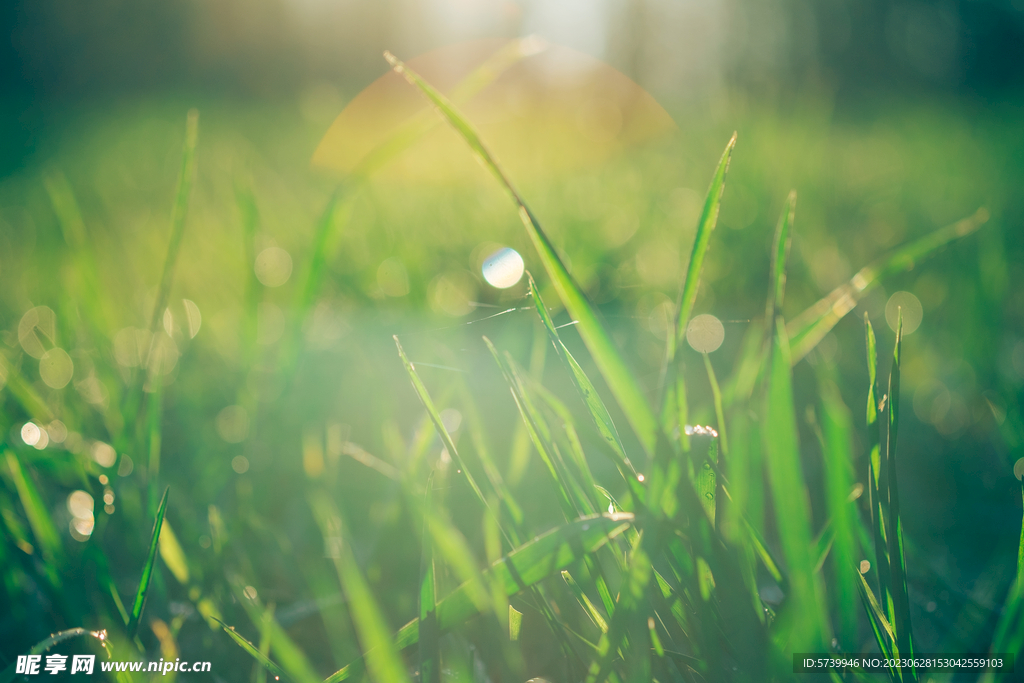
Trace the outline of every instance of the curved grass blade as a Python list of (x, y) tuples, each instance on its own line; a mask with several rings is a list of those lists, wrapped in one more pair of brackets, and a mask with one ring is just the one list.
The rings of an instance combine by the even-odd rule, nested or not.
[(234, 627), (228, 625), (216, 617), (212, 617), (235, 642), (263, 667), (278, 679), (286, 681), (291, 679), (285, 672), (259, 649), (250, 642), (235, 631)]
[[(396, 647), (387, 628), (386, 623), (348, 543), (343, 540), (331, 548), (337, 573), (349, 606), (360, 644), (364, 649), (366, 666), (372, 679), (380, 683), (400, 683), (409, 681), (408, 674)], [(325, 537), (340, 536), (343, 532), (343, 524), (337, 510), (324, 494), (313, 494), (310, 502)]]
[[(498, 586), (508, 597), (519, 593), (598, 549), (630, 527), (634, 517), (627, 513), (614, 513), (581, 518), (545, 533), (522, 546), (494, 564), (482, 573), (483, 582)], [(438, 630), (444, 632), (460, 624), (479, 613), (464, 584), (437, 603)], [(399, 650), (417, 643), (419, 638), (419, 621), (417, 618), (400, 629), (391, 642)], [(365, 671), (364, 657), (333, 674), (323, 683), (336, 683)]]
[(385, 57), (394, 69), (422, 92), (464, 140), (482, 163), (499, 181), (515, 203), (520, 217), (563, 304), (574, 320), (578, 321), (578, 330), (601, 373), (646, 451), (653, 454), (656, 439), (657, 421), (640, 387), (609, 336), (583, 291), (567, 270), (551, 241), (470, 123), (459, 113), (451, 102), (389, 52), (385, 52)]
[[(889, 384), (887, 450), (887, 459), (889, 498), (889, 525), (887, 537), (890, 565), (891, 587), (895, 618), (894, 624), (899, 652), (903, 656), (912, 658), (914, 654), (914, 642), (910, 617), (905, 558), (896, 466), (896, 451), (899, 417), (901, 348), (903, 319), (901, 309), (898, 316), (895, 346)], [(916, 668), (910, 667), (910, 681), (917, 681)]]
[(990, 218), (987, 209), (981, 208), (972, 215), (901, 247), (884, 256), (857, 272), (848, 283), (841, 285), (795, 318), (787, 325), (787, 332), (792, 340), (792, 358), (794, 363), (800, 360), (848, 313), (855, 308), (858, 302), (884, 277), (911, 268), (918, 262), (932, 255), (948, 243), (972, 233)]
[(5, 380), (5, 386), (29, 416), (43, 424), (48, 423), (54, 419), (54, 415), (41, 396), (37, 393), (32, 385), (23, 378), (18, 368), (13, 366), (4, 353), (0, 352), (0, 377)]
[(148, 594), (150, 583), (155, 566), (155, 562), (159, 546), (159, 539), (165, 514), (169, 492), (169, 485), (165, 490), (157, 509), (147, 559), (143, 567), (138, 590), (133, 605), (127, 627), (127, 634), (129, 639), (133, 639), (137, 633), (140, 620)]

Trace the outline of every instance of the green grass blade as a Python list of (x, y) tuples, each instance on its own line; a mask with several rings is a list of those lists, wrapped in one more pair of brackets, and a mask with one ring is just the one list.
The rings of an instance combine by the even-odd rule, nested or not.
[(393, 337), (401, 359), (418, 397), (426, 410), (437, 433), (452, 459), (457, 463), (473, 491), (484, 506), (492, 514), (496, 513), (491, 509), (487, 499), (460, 455), (448, 431), (444, 425), (439, 413), (415, 368), (406, 355), (398, 337)]
[(703, 262), (709, 246), (711, 235), (716, 226), (721, 202), (725, 187), (725, 179), (738, 134), (734, 132), (723, 152), (707, 193), (698, 225), (686, 273), (682, 284), (676, 320), (675, 338), (671, 337), (669, 358), (670, 363), (674, 358), (676, 349), (685, 338), (687, 326), (695, 304)]
[[(594, 552), (630, 527), (634, 516), (626, 512), (591, 516), (579, 519), (540, 535), (500, 560), (482, 573), (483, 581), (500, 587), (508, 597), (535, 585), (542, 580), (566, 568), (586, 555)], [(438, 629), (443, 632), (461, 624), (479, 612), (463, 584), (437, 603)], [(419, 623), (418, 618), (400, 629), (393, 639), (394, 648), (402, 649), (415, 644), (419, 637)], [(361, 658), (330, 676), (324, 683), (338, 683), (366, 670)]]
[(719, 384), (709, 357), (708, 352), (702, 352), (704, 363), (712, 393), (716, 416), (719, 439), (719, 443), (722, 454), (728, 456), (729, 452), (726, 423), (722, 395)]
[(875, 563), (880, 603), (884, 606), (888, 620), (893, 621), (891, 593), (889, 585), (890, 579), (888, 544), (886, 539), (889, 513), (887, 474), (882, 459), (878, 418), (879, 414), (879, 402), (877, 388), (877, 355), (876, 340), (871, 322), (865, 312), (865, 330), (869, 381), (866, 411), (867, 436), (869, 456), (868, 465), (868, 488), (875, 556)]
[(7, 450), (6, 455), (7, 469), (16, 490), (37, 543), (47, 564), (56, 567), (63, 557), (60, 537), (31, 475), (23, 468), (19, 459), (13, 451)]
[(974, 214), (906, 245), (900, 247), (858, 271), (849, 282), (841, 285), (788, 323), (787, 331), (792, 341), (792, 356), (794, 364), (801, 359), (848, 313), (855, 308), (857, 304), (882, 278), (901, 271), (908, 270), (921, 261), (932, 255), (948, 243), (972, 233), (988, 220), (990, 214), (983, 207)]
[(271, 613), (264, 609), (257, 597), (253, 597), (246, 592), (244, 583), (238, 575), (229, 574), (228, 579), (235, 600), (242, 605), (253, 624), (262, 632), (269, 630), (271, 650), (290, 679), (296, 683), (315, 683), (318, 676), (306, 656)]
[(533, 404), (530, 396), (526, 391), (521, 378), (509, 358), (503, 358), (488, 338), (484, 337), (484, 341), (499, 367), (509, 387), (524, 424), (534, 446), (548, 470), (559, 494), (559, 501), (564, 515), (569, 519), (576, 518), (580, 501), (573, 495), (574, 488), (567, 479), (567, 474), (558, 467), (551, 438), (550, 430), (543, 417)]
[(849, 497), (854, 481), (852, 441), (852, 419), (835, 383), (826, 373), (823, 362), (818, 362), (825, 469), (825, 482), (828, 511), (834, 533), (833, 550), (833, 586), (837, 615), (837, 636), (842, 644), (848, 648), (855, 644), (857, 632), (856, 609), (856, 588), (847, 568), (857, 564), (856, 521), (857, 509)]
[(484, 166), (497, 178), (515, 203), (520, 217), (555, 288), (568, 312), (578, 323), (577, 328), (601, 373), (646, 451), (653, 454), (656, 438), (657, 422), (638, 383), (619, 353), (580, 286), (572, 277), (561, 260), (553, 244), (469, 122), (457, 111), (452, 103), (390, 53), (384, 55), (394, 69), (424, 94), (469, 146)]
[[(422, 538), (421, 575), (419, 597), (419, 612), (420, 638), (418, 652), (420, 683), (439, 683), (441, 679), (439, 637), (436, 615), (436, 590), (433, 545), (430, 535), (428, 519), (423, 520)], [(427, 480), (424, 509), (428, 511), (433, 508), (433, 474)]]
[(784, 325), (780, 317), (776, 322), (776, 333), (772, 351), (770, 383), (767, 395), (765, 449), (769, 483), (774, 499), (776, 521), (784, 556), (787, 562), (792, 614), (801, 615), (794, 623), (793, 644), (795, 651), (814, 651), (824, 645), (829, 630), (824, 598), (824, 588), (816, 571), (812, 552), (811, 511), (801, 465), (792, 386), (789, 347)]
[[(353, 554), (349, 543), (343, 539), (341, 543), (334, 543), (331, 548), (336, 568), (352, 617), (361, 647), (365, 653), (366, 667), (372, 679), (380, 683), (400, 683), (410, 680), (408, 674), (378, 606)], [(345, 531), (340, 515), (331, 501), (324, 494), (313, 494), (310, 501), (325, 538), (336, 537)]]
[(509, 636), (510, 641), (518, 641), (520, 636), (522, 621), (522, 612), (518, 611), (511, 605), (509, 605), (508, 610)]
[(235, 642), (262, 666), (279, 680), (287, 681), (291, 680), (284, 670), (276, 664), (259, 649), (250, 642), (235, 631), (234, 627), (229, 626), (218, 618), (212, 617)]
[(561, 572), (562, 577), (584, 611), (593, 623), (605, 634), (608, 630), (608, 626), (607, 621), (566, 569)]
[(159, 328), (169, 297), (175, 266), (183, 238), (189, 202), (196, 175), (195, 153), (197, 145), (199, 113), (193, 108), (187, 115), (185, 142), (175, 198), (172, 210), (170, 239), (158, 289), (150, 327), (150, 332), (156, 332)]
[(141, 574), (140, 581), (127, 626), (127, 634), (129, 639), (134, 638), (138, 630), (139, 623), (145, 604), (155, 566), (159, 545), (159, 539), (166, 511), (169, 489), (169, 485), (164, 492), (156, 512), (148, 555)]
[(766, 305), (766, 321), (774, 321), (780, 313), (784, 299), (788, 256), (792, 240), (791, 231), (795, 219), (796, 197), (796, 191), (792, 190), (788, 196), (783, 211), (776, 228), (771, 256), (770, 276), (769, 280), (770, 284), (769, 294)]
[(635, 477), (635, 471), (626, 454), (617, 430), (606, 406), (593, 384), (561, 340), (535, 282), (531, 274), (527, 273), (531, 298), (543, 325), (556, 351), (569, 371), (570, 376), (580, 396), (588, 410), (600, 434), (616, 456), (620, 467), (631, 472)]
[[(902, 312), (899, 310), (892, 368), (889, 381), (888, 408), (887, 459), (889, 498), (889, 532), (887, 536), (890, 565), (891, 586), (895, 617), (894, 625), (899, 651), (903, 656), (913, 657), (915, 649), (910, 616), (902, 526), (900, 514), (896, 462), (900, 396), (900, 374), (902, 331)], [(917, 681), (916, 669), (910, 668), (910, 680)]]
[[(857, 585), (865, 611), (868, 617), (872, 631), (883, 657), (890, 658), (894, 656), (893, 647), (895, 640), (891, 625), (886, 618), (873, 592), (860, 572), (853, 568), (859, 578)], [(901, 679), (893, 667), (889, 667), (889, 679), (895, 683)]]
[[(273, 633), (274, 616), (274, 606), (272, 603), (264, 610), (260, 631), (259, 653), (265, 657), (269, 658), (269, 656)], [(257, 669), (256, 676), (256, 683), (266, 683), (266, 677), (267, 669), (264, 667)]]

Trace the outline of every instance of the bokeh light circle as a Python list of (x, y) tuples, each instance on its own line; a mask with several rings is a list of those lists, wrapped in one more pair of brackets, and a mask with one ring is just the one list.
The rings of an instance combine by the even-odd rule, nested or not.
[(41, 378), (50, 388), (61, 389), (69, 383), (73, 375), (74, 367), (72, 359), (67, 352), (60, 348), (54, 348), (45, 352), (39, 360), (39, 369)]
[(521, 256), (516, 250), (507, 247), (499, 250), (487, 257), (482, 264), (482, 273), (485, 280), (495, 288), (504, 289), (510, 288), (520, 281), (524, 273), (525, 265)]
[(908, 335), (917, 330), (923, 318), (923, 308), (919, 299), (912, 293), (905, 291), (897, 291), (888, 300), (885, 311), (886, 319), (889, 326), (894, 332), (897, 328), (899, 312), (902, 312), (903, 322), (903, 334)]
[(687, 341), (694, 350), (703, 353), (710, 353), (718, 349), (724, 341), (724, 326), (718, 318), (709, 314), (703, 314), (694, 317), (687, 326), (686, 335)]
[(288, 252), (278, 247), (270, 247), (260, 252), (255, 261), (254, 268), (257, 279), (265, 286), (270, 288), (281, 286), (287, 282), (292, 272), (292, 259)]
[(1016, 462), (1013, 469), (1015, 477), (1019, 480), (1024, 479), (1024, 458), (1019, 458)]

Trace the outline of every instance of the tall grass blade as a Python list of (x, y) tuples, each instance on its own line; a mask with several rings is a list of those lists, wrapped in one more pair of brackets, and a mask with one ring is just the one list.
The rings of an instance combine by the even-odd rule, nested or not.
[[(441, 679), (439, 638), (436, 615), (436, 589), (433, 547), (428, 526), (428, 520), (424, 517), (421, 544), (422, 549), (419, 600), (420, 641), (419, 646), (419, 683), (439, 683)], [(428, 511), (432, 509), (433, 491), (433, 475), (427, 481), (424, 505), (424, 509)]]
[[(506, 556), (481, 573), (483, 582), (499, 586), (506, 596), (512, 596), (535, 585), (549, 576), (566, 568), (586, 555), (595, 552), (631, 526), (634, 517), (626, 512), (585, 517), (544, 533)], [(439, 631), (443, 632), (461, 624), (479, 612), (464, 584), (437, 603), (437, 621)], [(418, 618), (400, 629), (391, 642), (396, 649), (403, 649), (418, 642), (420, 625)], [(330, 676), (324, 683), (334, 683), (346, 679), (365, 671), (364, 661), (360, 659)]]
[(653, 454), (656, 439), (657, 421), (640, 387), (609, 336), (583, 291), (570, 274), (558, 254), (553, 244), (469, 122), (459, 113), (451, 102), (390, 53), (386, 51), (385, 56), (394, 69), (422, 92), (465, 141), (481, 162), (499, 181), (515, 203), (521, 220), (564, 306), (578, 324), (577, 328), (601, 373), (646, 451)]
[(393, 337), (401, 359), (418, 397), (426, 410), (437, 433), (452, 459), (458, 464), (471, 488), (484, 506), (492, 514), (496, 514), (490, 507), (487, 499), (460, 455), (447, 429), (444, 425), (440, 415), (419, 375), (405, 353), (397, 335)]
[(792, 387), (789, 346), (784, 324), (780, 316), (776, 322), (776, 333), (772, 351), (770, 381), (767, 393), (765, 447), (769, 484), (773, 495), (777, 528), (789, 570), (790, 602), (787, 611), (800, 617), (793, 621), (793, 645), (798, 652), (802, 646), (811, 652), (823, 646), (830, 629), (825, 611), (824, 588), (815, 570), (815, 559), (812, 554), (811, 511), (801, 465)]
[(631, 472), (635, 476), (635, 471), (626, 454), (615, 425), (607, 408), (593, 384), (561, 340), (532, 275), (528, 273), (530, 294), (541, 321), (557, 353), (569, 371), (570, 376), (580, 396), (587, 408), (599, 432), (617, 457), (620, 467)]
[(159, 546), (159, 539), (166, 511), (169, 489), (169, 485), (164, 492), (156, 512), (148, 555), (141, 574), (140, 581), (127, 626), (127, 634), (129, 639), (133, 639), (137, 633), (140, 620), (148, 594)]
[(774, 236), (771, 260), (769, 281), (770, 285), (769, 294), (766, 304), (766, 322), (774, 321), (781, 312), (785, 291), (788, 255), (790, 250), (792, 239), (791, 231), (795, 219), (796, 191), (792, 190), (788, 196)]
[(734, 132), (723, 152), (709, 187), (698, 224), (685, 276), (680, 291), (674, 336), (669, 336), (669, 351), (667, 357), (670, 363), (674, 358), (676, 350), (685, 337), (687, 327), (696, 299), (703, 262), (710, 244), (710, 237), (716, 226), (721, 202), (725, 187), (725, 179), (738, 134)]
[[(365, 653), (366, 667), (372, 679), (380, 683), (400, 683), (410, 680), (408, 674), (378, 606), (353, 554), (349, 544), (342, 538), (331, 549), (339, 579), (346, 597), (360, 643)], [(337, 510), (325, 495), (317, 494), (312, 496), (310, 501), (325, 538), (336, 538), (344, 532), (344, 526)]]
[(149, 330), (154, 333), (158, 330), (169, 298), (176, 262), (183, 238), (189, 202), (196, 175), (195, 154), (197, 145), (199, 114), (197, 110), (193, 109), (188, 112), (186, 123), (186, 131), (184, 148), (174, 203), (172, 209), (170, 238), (162, 272)]
[(948, 243), (972, 233), (989, 219), (988, 209), (980, 208), (975, 214), (892, 251), (856, 273), (849, 282), (839, 286), (828, 295), (801, 313), (788, 324), (787, 331), (792, 340), (792, 356), (794, 364), (800, 360), (848, 313), (855, 308), (857, 304), (883, 277), (912, 268), (920, 261), (931, 256)]
[[(902, 656), (913, 658), (915, 649), (910, 616), (902, 526), (900, 514), (896, 462), (897, 442), (899, 418), (901, 346), (902, 338), (903, 312), (899, 310), (892, 368), (890, 374), (888, 398), (887, 460), (889, 496), (889, 525), (887, 537), (890, 566), (891, 586), (895, 617), (894, 626), (896, 632), (898, 649)], [(911, 666), (910, 681), (917, 681), (916, 670)]]
[[(667, 429), (675, 421), (681, 430), (688, 421), (685, 385), (682, 374), (675, 365), (677, 350), (683, 341), (696, 299), (703, 262), (710, 243), (710, 237), (716, 226), (728, 168), (737, 137), (735, 131), (724, 150), (709, 187), (698, 223), (686, 272), (680, 288), (675, 315), (675, 332), (667, 336), (664, 369), (662, 406), (662, 426)], [(680, 439), (688, 449), (687, 436), (681, 432)]]
[(852, 418), (829, 371), (823, 367), (824, 362), (818, 362), (825, 468), (825, 484), (828, 509), (833, 535), (833, 581), (837, 620), (837, 638), (847, 649), (855, 645), (857, 634), (856, 607), (856, 589), (848, 568), (856, 564), (857, 510), (853, 502), (849, 500), (854, 480), (852, 442)]
[(232, 639), (256, 661), (279, 680), (288, 681), (290, 678), (281, 667), (276, 664), (259, 649), (250, 642), (235, 631), (234, 627), (228, 625), (214, 616), (215, 620)]
[(875, 554), (875, 564), (880, 602), (890, 622), (894, 620), (890, 587), (890, 576), (887, 534), (889, 508), (888, 499), (887, 470), (883, 465), (880, 443), (880, 425), (878, 421), (880, 406), (877, 389), (877, 355), (876, 340), (871, 323), (866, 312), (864, 317), (869, 381), (866, 411), (867, 439), (869, 455), (868, 466), (868, 489)]

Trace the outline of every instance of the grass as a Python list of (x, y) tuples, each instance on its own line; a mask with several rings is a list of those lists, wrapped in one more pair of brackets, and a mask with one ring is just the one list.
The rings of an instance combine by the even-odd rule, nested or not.
[[(180, 274), (202, 187), (203, 147), (194, 114), (188, 118), (178, 186), (152, 297), (133, 303), (142, 364), (118, 363), (116, 304), (88, 214), (67, 176), (48, 174), (44, 187), (66, 248), (37, 235), (58, 262), (63, 293), (50, 297), (56, 328), (27, 330), (43, 348), (71, 348), (76, 372), (66, 388), (45, 384), (19, 328), (0, 356), (5, 374), (1, 560), (6, 565), (4, 605), (23, 630), (3, 657), (74, 646), (121, 660), (177, 651), (193, 660), (211, 659), (220, 675), (233, 669), (295, 681), (505, 680), (724, 681), (792, 680), (793, 652), (859, 652), (873, 645), (886, 654), (921, 652), (921, 610), (914, 607), (913, 575), (926, 569), (904, 538), (907, 433), (900, 388), (916, 348), (905, 355), (902, 322), (898, 323), (888, 383), (881, 395), (874, 329), (865, 315), (868, 381), (865, 424), (850, 418), (842, 369), (823, 345), (873, 292), (948, 246), (958, 255), (984, 236), (985, 210), (900, 246), (874, 250), (875, 262), (815, 302), (798, 284), (803, 222), (797, 223), (795, 192), (785, 199), (766, 263), (740, 262), (762, 278), (744, 344), (732, 344), (729, 365), (685, 347), (688, 322), (706, 305), (725, 240), (717, 218), (729, 218), (729, 183), (743, 162), (743, 137), (730, 137), (691, 226), (671, 225), (674, 239), (693, 246), (671, 289), (662, 339), (617, 321), (618, 299), (603, 303), (598, 265), (570, 249), (587, 243), (567, 229), (546, 226), (482, 140), (451, 100), (390, 55), (392, 66), (418, 88), (491, 174), (510, 203), (484, 206), (485, 215), (519, 217), (526, 239), (502, 232), (537, 268), (515, 294), (481, 290), (478, 302), (507, 313), (455, 327), (393, 317), (366, 331), (380, 347), (393, 332), (399, 355), (374, 376), (339, 375), (308, 349), (350, 282), (335, 275), (332, 264), (349, 256), (339, 245), (379, 192), (366, 178), (321, 198), (308, 251), (297, 250), (293, 290), (265, 286), (248, 268), (269, 242), (263, 230), (265, 199), (244, 182), (231, 181), (245, 275), (236, 285), (244, 302), (237, 326), (225, 325), (213, 303), (205, 324), (228, 354), (192, 341), (175, 301), (203, 293)], [(1015, 579), (990, 628), (976, 631), (973, 649), (1017, 653), (1024, 647), (1024, 527), (1016, 557), (1000, 558)], [(376, 152), (365, 174), (379, 170), (433, 124), (424, 118)], [(90, 534), (69, 531), (85, 512), (65, 502), (72, 489), (90, 493)], [(410, 280), (422, 291), (444, 265), (410, 261)], [(39, 451), (20, 436), (28, 419), (45, 429), (55, 444)], [(361, 303), (389, 309), (372, 282)], [(169, 373), (161, 364), (168, 339), (179, 356)], [(917, 671), (892, 669), (890, 680), (917, 681)], [(353, 417), (323, 407), (335, 393)], [(278, 341), (264, 342), (282, 305)], [(860, 674), (833, 670), (831, 680), (863, 680)], [(356, 354), (344, 362), (383, 368)], [(390, 189), (407, 198), (418, 190), (398, 184)], [(217, 414), (246, 416), (234, 428)], [(107, 391), (101, 401), (89, 391), (95, 381)], [(549, 343), (559, 363), (544, 365)], [(662, 344), (645, 358), (637, 349)]]

